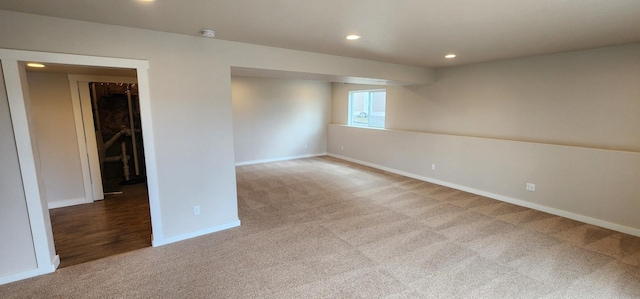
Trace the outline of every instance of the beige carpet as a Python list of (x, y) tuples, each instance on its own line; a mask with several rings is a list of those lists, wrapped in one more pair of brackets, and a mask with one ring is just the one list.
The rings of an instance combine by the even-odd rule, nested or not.
[(0, 286), (0, 298), (320, 298), (640, 298), (640, 238), (447, 188), (329, 158), (323, 157), (241, 167), (237, 168), (239, 203), (241, 227), (157, 248), (148, 248), (62, 269), (53, 274)]

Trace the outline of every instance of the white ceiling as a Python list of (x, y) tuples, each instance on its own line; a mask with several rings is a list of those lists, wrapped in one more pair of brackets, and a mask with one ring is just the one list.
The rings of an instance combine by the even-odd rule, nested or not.
[[(403, 64), (430, 67), (440, 67), (631, 43), (640, 41), (640, 0), (389, 0), (157, 0), (151, 3), (132, 0), (89, 1), (85, 0), (59, 0), (53, 1), (31, 0), (10, 1), (0, 0), (0, 9), (191, 35), (197, 35), (202, 28), (216, 30), (216, 38), (220, 39)], [(354, 42), (347, 41), (344, 37), (352, 33), (363, 35), (362, 39)], [(455, 53), (459, 56), (451, 61), (443, 58), (446, 53)]]

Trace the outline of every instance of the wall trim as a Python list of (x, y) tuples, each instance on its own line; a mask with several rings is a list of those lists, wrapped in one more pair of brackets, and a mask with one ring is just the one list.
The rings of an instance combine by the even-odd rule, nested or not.
[(21, 280), (41, 275), (46, 274), (41, 270), (37, 268), (20, 272), (3, 276), (0, 276), (0, 285), (1, 285)]
[(633, 228), (610, 222), (562, 210), (518, 199), (457, 184), (431, 178), (391, 168), (372, 163), (359, 160), (335, 154), (329, 153), (328, 156), (374, 168), (401, 175), (423, 181), (463, 191), (482, 196), (520, 206), (536, 210), (563, 217), (581, 222), (640, 237), (640, 229)]
[(152, 239), (152, 246), (155, 247), (161, 246), (193, 238), (209, 234), (239, 226), (241, 225), (241, 220), (237, 220), (228, 223), (201, 230), (196, 231), (171, 237), (167, 238), (159, 239)]
[(51, 272), (53, 272), (57, 269), (60, 264), (60, 257), (59, 255), (55, 255), (52, 261), (52, 267)]
[[(83, 122), (78, 120), (82, 120), (82, 111), (78, 91), (78, 81), (72, 81), (70, 77), (69, 80), (70, 92), (76, 130), (76, 137), (80, 158), (81, 171), (83, 179), (83, 184), (86, 200), (95, 200), (95, 197), (93, 193), (93, 182), (91, 181), (90, 170), (88, 160), (88, 155)], [(48, 209), (52, 209), (50, 205)], [(83, 158), (87, 156), (87, 159)]]
[(325, 151), (324, 153), (304, 154), (306, 155), (291, 156), (283, 157), (268, 159), (255, 160), (249, 161), (237, 162), (236, 161), (235, 166), (240, 166), (256, 164), (275, 162), (282, 161), (300, 159), (305, 158), (309, 158), (323, 156), (329, 155)]
[(24, 271), (7, 275), (0, 276), (0, 285), (6, 284), (33, 277), (42, 275), (52, 273), (59, 267), (60, 261), (59, 255), (56, 255), (51, 262), (51, 267), (43, 267)]
[(48, 209), (52, 209), (66, 207), (71, 206), (93, 202), (94, 201), (89, 201), (85, 198), (71, 198), (73, 199), (68, 199), (50, 202), (48, 202)]
[(156, 155), (149, 83), (149, 62), (144, 60), (55, 53), (7, 49), (0, 48), (0, 61), (2, 65), (14, 134), (25, 195), (28, 215), (33, 239), (34, 254), (39, 270), (27, 272), (33, 276), (51, 272), (53, 267), (51, 263), (55, 256), (55, 249), (48, 211), (44, 186), (39, 170), (38, 152), (31, 121), (30, 105), (26, 85), (26, 73), (22, 61), (35, 61), (48, 63), (136, 69), (139, 91), (139, 96), (142, 128), (145, 133), (144, 144), (148, 192), (153, 236), (163, 237), (157, 169), (156, 164)]

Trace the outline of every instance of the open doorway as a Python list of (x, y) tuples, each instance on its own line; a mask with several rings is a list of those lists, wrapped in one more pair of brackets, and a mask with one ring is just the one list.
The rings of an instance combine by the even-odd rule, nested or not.
[(104, 196), (123, 195), (124, 186), (145, 186), (144, 152), (143, 147), (137, 84), (131, 83), (89, 82), (91, 99), (93, 122), (97, 143)]
[[(86, 139), (95, 138), (95, 142), (87, 142), (87, 152), (97, 152), (98, 161), (88, 161), (91, 167), (99, 168), (99, 176), (95, 177), (96, 172), (92, 173), (91, 181), (101, 182), (103, 196), (94, 196), (94, 200), (103, 200), (83, 205), (50, 210), (51, 220), (55, 244), (61, 260), (60, 268), (108, 256), (151, 246), (151, 228), (145, 166), (143, 138), (137, 83), (131, 80), (121, 80), (116, 77), (110, 77), (109, 82), (99, 82), (77, 81), (81, 109), (82, 119)], [(107, 79), (102, 77), (83, 76), (84, 80)]]
[(140, 94), (140, 105), (142, 126), (145, 130), (144, 147), (146, 160), (147, 180), (152, 228), (152, 245), (157, 246), (168, 243), (163, 233), (159, 195), (158, 177), (156, 163), (156, 155), (149, 88), (148, 61), (136, 59), (115, 58), (7, 49), (0, 49), (0, 58), (9, 108), (9, 112), (17, 151), (19, 172), (27, 210), (21, 211), (17, 209), (8, 212), (15, 214), (15, 217), (26, 220), (26, 223), (13, 229), (17, 231), (28, 232), (31, 236), (19, 236), (28, 241), (13, 245), (11, 254), (23, 253), (25, 257), (33, 260), (36, 268), (3, 277), (0, 282), (9, 282), (53, 272), (58, 268), (60, 260), (54, 245), (50, 218), (40, 164), (40, 156), (32, 123), (34, 118), (31, 112), (31, 103), (24, 65), (28, 62), (38, 62), (79, 66), (102, 67), (116, 69), (131, 69), (136, 70)]
[[(151, 246), (151, 224), (146, 177), (144, 151), (138, 88), (135, 69), (119, 69), (77, 66), (47, 63), (45, 68), (25, 68), (29, 91), (35, 138), (38, 144), (41, 171), (56, 251), (60, 259), (60, 267), (65, 267), (117, 254)], [(92, 181), (103, 188), (99, 194), (93, 191)], [(93, 172), (85, 170), (82, 163), (98, 170)], [(98, 157), (98, 163), (92, 163), (88, 157)], [(85, 178), (88, 174), (89, 184), (85, 185)], [(108, 82), (89, 82), (92, 80), (103, 80)]]
[[(44, 184), (56, 252), (60, 258), (60, 267), (65, 267), (117, 254), (151, 246), (151, 226), (146, 177), (138, 87), (135, 70), (72, 66), (47, 63), (45, 68), (36, 69), (26, 68), (35, 135), (39, 151), (42, 180)], [(85, 186), (85, 181), (96, 183), (101, 192), (94, 192), (93, 188)], [(122, 76), (106, 76), (110, 74), (119, 74)], [(91, 82), (102, 80), (109, 82)], [(97, 157), (97, 161), (90, 160)]]

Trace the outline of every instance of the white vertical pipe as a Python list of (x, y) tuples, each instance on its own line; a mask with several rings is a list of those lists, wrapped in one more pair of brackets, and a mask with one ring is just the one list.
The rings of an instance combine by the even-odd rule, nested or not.
[(136, 176), (140, 176), (139, 167), (138, 157), (137, 150), (137, 142), (135, 129), (132, 105), (131, 91), (128, 87), (128, 90), (126, 91), (128, 102), (129, 116), (132, 141), (132, 146), (134, 162), (135, 172)]
[(129, 181), (130, 177), (130, 173), (128, 163), (128, 159), (126, 151), (126, 142), (123, 141), (121, 144), (121, 149), (122, 153), (121, 154), (121, 158), (123, 165), (123, 170), (125, 178), (125, 181)]
[(99, 111), (97, 93), (96, 88), (96, 84), (94, 81), (92, 84), (92, 93), (91, 95), (93, 103), (92, 107), (93, 107), (95, 126), (95, 131), (97, 131), (96, 137), (96, 141), (98, 146), (99, 157), (101, 164), (102, 164), (106, 155), (106, 150), (103, 144), (104, 141), (102, 135), (102, 131), (100, 119), (100, 115)]

